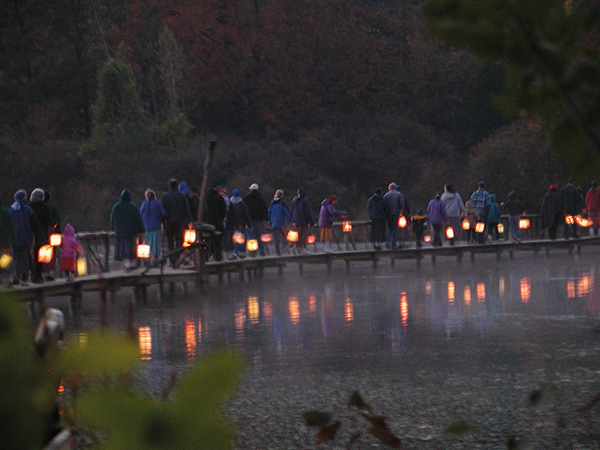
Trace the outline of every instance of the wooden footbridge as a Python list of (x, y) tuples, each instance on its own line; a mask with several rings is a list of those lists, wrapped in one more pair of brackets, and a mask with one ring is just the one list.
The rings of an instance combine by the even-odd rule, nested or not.
[[(600, 245), (600, 237), (583, 237), (578, 239), (532, 239), (517, 243), (504, 241), (482, 244), (469, 244), (458, 242), (454, 246), (447, 245), (435, 248), (427, 245), (421, 248), (410, 247), (405, 243), (406, 247), (393, 250), (376, 250), (364, 243), (365, 250), (358, 249), (356, 244), (347, 240), (340, 245), (335, 253), (325, 253), (317, 250), (315, 246), (306, 253), (258, 257), (248, 256), (243, 259), (228, 260), (219, 262), (208, 262), (174, 268), (164, 265), (157, 267), (143, 267), (130, 271), (116, 269), (78, 277), (71, 281), (63, 279), (13, 288), (22, 300), (37, 303), (42, 309), (46, 298), (56, 296), (70, 296), (72, 308), (78, 309), (84, 292), (97, 292), (103, 305), (109, 300), (114, 300), (120, 289), (131, 288), (135, 301), (145, 302), (148, 287), (156, 285), (159, 299), (172, 298), (177, 284), (181, 285), (185, 294), (189, 286), (201, 288), (213, 280), (220, 284), (236, 278), (243, 282), (261, 278), (266, 271), (275, 271), (282, 277), (285, 269), (296, 268), (301, 275), (305, 266), (318, 265), (330, 272), (335, 265), (344, 265), (347, 272), (356, 264), (369, 264), (375, 269), (385, 263), (394, 267), (397, 260), (413, 260), (418, 267), (428, 259), (434, 266), (438, 258), (454, 258), (458, 264), (467, 259), (474, 263), (478, 255), (494, 255), (499, 259), (504, 255), (511, 259), (518, 253), (540, 254), (547, 255), (556, 250), (578, 255), (584, 247)], [(107, 258), (104, 262), (96, 256), (99, 267), (109, 263)], [(84, 236), (79, 236), (83, 242), (90, 241)], [(85, 250), (92, 252), (92, 247), (88, 245)]]

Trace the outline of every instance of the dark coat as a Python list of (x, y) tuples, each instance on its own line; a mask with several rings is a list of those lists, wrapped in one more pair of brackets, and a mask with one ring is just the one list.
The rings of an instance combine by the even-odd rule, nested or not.
[(565, 214), (569, 214), (574, 215), (580, 214), (585, 207), (585, 203), (581, 191), (574, 185), (569, 183), (562, 187), (560, 194), (561, 198), (564, 208)]
[(120, 239), (133, 239), (146, 231), (139, 211), (136, 205), (131, 202), (129, 192), (126, 188), (121, 195), (121, 201), (115, 204), (114, 205), (111, 212), (111, 227), (115, 234), (115, 238)]
[(14, 231), (10, 215), (9, 210), (5, 208), (0, 206), (0, 249), (9, 248), (15, 247), (16, 240)]
[(291, 207), (291, 213), (295, 224), (302, 227), (306, 226), (310, 226), (314, 225), (314, 223), (310, 207), (309, 201), (305, 195), (298, 195), (292, 200)]
[(189, 202), (185, 194), (174, 188), (168, 191), (162, 198), (161, 201), (167, 213), (166, 220), (171, 223), (178, 223), (187, 225), (192, 219)]
[(227, 213), (227, 218), (226, 222), (227, 226), (227, 229), (232, 230), (239, 229), (245, 227), (252, 228), (250, 216), (248, 208), (244, 201), (240, 199), (240, 201), (234, 202), (234, 200), (231, 201), (230, 207)]
[(557, 221), (562, 219), (562, 215), (564, 209), (559, 192), (556, 190), (549, 190), (545, 195), (542, 203), (541, 220), (541, 225), (543, 228), (555, 225)]
[(47, 206), (43, 201), (32, 201), (30, 206), (34, 213), (39, 225), (34, 231), (36, 243), (35, 245), (39, 247), (48, 243), (49, 237), (49, 230), (54, 228), (55, 223)]
[(9, 212), (13, 227), (16, 239), (16, 247), (29, 247), (33, 244), (34, 236), (34, 229), (39, 228), (39, 224), (32, 209), (23, 201), (15, 201), (10, 207)]
[(244, 203), (247, 205), (249, 212), (250, 216), (250, 220), (255, 221), (268, 221), (267, 205), (266, 202), (258, 190), (250, 190), (243, 198)]
[(387, 216), (386, 213), (383, 197), (381, 194), (375, 194), (368, 199), (367, 205), (367, 209), (369, 214), (369, 218), (372, 220), (385, 220)]
[(204, 221), (209, 224), (214, 225), (217, 231), (224, 231), (224, 222), (227, 210), (227, 206), (223, 197), (216, 189), (212, 188), (208, 192), (204, 214)]

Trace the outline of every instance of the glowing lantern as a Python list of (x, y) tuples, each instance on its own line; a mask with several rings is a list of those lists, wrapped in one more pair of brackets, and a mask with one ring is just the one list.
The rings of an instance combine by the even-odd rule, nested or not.
[(295, 230), (289, 230), (287, 234), (287, 235), (286, 239), (291, 242), (297, 242), (299, 238), (298, 232)]
[(575, 221), (579, 226), (584, 227), (590, 227), (593, 223), (593, 221), (589, 219), (584, 218), (579, 215), (576, 215), (574, 218)]
[(307, 237), (307, 244), (315, 244), (316, 240), (316, 236), (314, 235), (310, 235), (308, 236)]
[(52, 259), (53, 254), (53, 250), (52, 246), (48, 245), (44, 245), (39, 249), (38, 254), (38, 262), (47, 264), (48, 262), (49, 264)]
[(499, 223), (497, 227), (498, 233), (500, 234), (504, 233), (504, 225), (501, 223)]
[(454, 239), (454, 232), (453, 227), (450, 226), (446, 228), (446, 232), (445, 232), (447, 240), (448, 239)]
[(245, 242), (245, 238), (243, 233), (239, 231), (235, 231), (233, 234), (232, 239), (235, 244), (244, 244)]
[(136, 254), (137, 258), (140, 258), (145, 259), (150, 257), (150, 246), (146, 244), (138, 244), (136, 250)]
[(431, 241), (431, 237), (429, 235), (425, 235), (423, 239), (425, 243), (426, 242), (427, 243)]
[(78, 257), (76, 263), (77, 273), (80, 277), (87, 274), (87, 263), (85, 258), (83, 257)]
[(475, 226), (475, 232), (479, 233), (483, 233), (485, 229), (485, 224), (482, 222), (477, 222)]
[(348, 233), (352, 231), (352, 225), (350, 221), (344, 221), (343, 220), (342, 227), (343, 232)]
[(470, 228), (470, 224), (469, 220), (465, 218), (463, 220), (461, 224), (463, 230), (469, 230)]
[(398, 227), (401, 228), (405, 228), (407, 224), (407, 220), (404, 216), (400, 216), (398, 222)]
[(191, 228), (185, 230), (184, 237), (183, 245), (184, 247), (188, 247), (192, 245), (192, 244), (196, 242), (196, 230)]
[(272, 241), (273, 239), (273, 235), (269, 233), (264, 233), (266, 234), (262, 234), (260, 238), (263, 243), (267, 243)]
[(7, 269), (10, 265), (12, 261), (12, 256), (8, 254), (2, 254), (0, 257), (0, 269)]
[(53, 247), (57, 247), (61, 245), (62, 241), (62, 235), (59, 233), (54, 233), (50, 235), (49, 240), (49, 244)]
[(568, 225), (573, 225), (575, 222), (575, 220), (573, 216), (571, 215), (566, 215), (565, 218), (565, 223)]
[(530, 220), (526, 218), (523, 218), (519, 220), (519, 228), (522, 229), (528, 229), (530, 226)]
[(258, 250), (258, 240), (256, 239), (250, 239), (246, 241), (246, 247), (248, 251), (254, 251)]

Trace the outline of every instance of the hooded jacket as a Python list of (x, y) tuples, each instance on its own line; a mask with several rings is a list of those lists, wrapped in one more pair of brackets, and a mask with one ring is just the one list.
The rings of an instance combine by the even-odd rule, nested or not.
[(466, 214), (465, 206), (459, 194), (454, 192), (445, 192), (441, 195), (441, 199), (444, 204), (446, 208), (447, 215), (450, 217), (458, 217), (462, 214)]
[(166, 217), (166, 211), (162, 204), (154, 198), (143, 201), (140, 210), (145, 229), (145, 231), (153, 231), (161, 229), (161, 224), (162, 218)]
[(131, 202), (131, 195), (129, 189), (124, 189), (121, 194), (121, 201), (115, 204), (112, 209), (110, 218), (112, 230), (115, 232), (115, 238), (120, 239), (133, 239), (146, 231), (139, 211), (136, 205)]
[(171, 188), (162, 198), (162, 204), (167, 214), (167, 221), (171, 223), (178, 223), (186, 225), (191, 221), (191, 212), (189, 202), (185, 194), (184, 194), (175, 188)]
[(243, 200), (247, 207), (249, 212), (251, 221), (265, 221), (269, 220), (266, 202), (258, 190), (251, 189), (243, 198)]
[(441, 225), (443, 222), (448, 220), (446, 209), (444, 203), (438, 198), (434, 198), (429, 202), (427, 210), (428, 222), (433, 225)]
[(75, 232), (73, 227), (69, 223), (65, 227), (61, 245), (62, 253), (62, 258), (75, 258), (77, 252), (82, 252), (82, 247), (78, 240), (75, 237)]
[(272, 200), (268, 210), (269, 220), (272, 228), (282, 228), (286, 226), (288, 221), (293, 223), (293, 218), (286, 204), (282, 198), (276, 197)]
[(39, 227), (39, 225), (32, 209), (26, 203), (23, 197), (16, 199), (9, 209), (9, 214), (11, 219), (16, 240), (16, 247), (30, 247), (33, 243), (34, 236), (33, 229), (35, 226)]
[(501, 211), (500, 207), (496, 201), (496, 197), (494, 194), (490, 194), (489, 199), (490, 197), (490, 205), (487, 220), (488, 218), (488, 223), (499, 223), (501, 218)]
[(367, 208), (369, 215), (370, 220), (385, 220), (387, 216), (386, 213), (383, 197), (380, 193), (376, 193), (368, 199), (367, 204)]
[(334, 217), (345, 216), (346, 214), (344, 211), (336, 210), (333, 205), (328, 199), (324, 199), (321, 204), (319, 215), (319, 227), (324, 228), (331, 228), (333, 224)]
[(247, 206), (240, 196), (232, 196), (230, 200), (230, 207), (227, 213), (227, 218), (226, 222), (227, 226), (227, 229), (232, 230), (239, 229), (245, 227), (252, 228), (249, 212)]
[(302, 192), (298, 195), (292, 200), (291, 209), (291, 213), (295, 224), (300, 227), (311, 226), (314, 224), (309, 202), (304, 192)]

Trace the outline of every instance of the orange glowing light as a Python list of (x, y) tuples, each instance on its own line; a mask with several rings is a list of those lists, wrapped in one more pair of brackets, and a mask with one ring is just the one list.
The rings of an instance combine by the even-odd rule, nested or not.
[(236, 338), (242, 341), (244, 337), (246, 317), (247, 319), (245, 308), (243, 304), (239, 304), (234, 314), (234, 325)]
[(462, 220), (461, 225), (463, 230), (469, 230), (470, 228), (470, 224), (469, 220), (465, 218), (465, 219)]
[(500, 296), (504, 296), (505, 292), (505, 279), (502, 277), (500, 277), (499, 280), (499, 292)]
[(267, 301), (263, 301), (262, 308), (263, 322), (268, 324), (272, 323), (272, 316), (273, 314), (272, 309), (272, 305), (271, 303)]
[(48, 263), (52, 260), (53, 250), (52, 246), (48, 245), (45, 245), (41, 246), (38, 252), (38, 262), (41, 263)]
[(579, 215), (575, 215), (577, 216), (574, 216), (574, 219), (577, 224), (582, 227), (589, 227), (593, 225), (593, 220), (588, 219), (584, 218)]
[(577, 293), (579, 297), (584, 296), (588, 294), (592, 291), (594, 286), (594, 282), (592, 277), (590, 273), (586, 273), (577, 281)]
[(576, 286), (574, 281), (573, 280), (569, 280), (568, 282), (567, 280), (567, 287), (566, 285), (567, 291), (567, 297), (573, 299), (571, 298), (576, 298)]
[(245, 237), (243, 233), (239, 231), (235, 231), (232, 236), (232, 239), (235, 244), (240, 244), (240, 245), (245, 243)]
[(151, 327), (146, 326), (144, 327), (138, 327), (138, 341), (140, 352), (140, 360), (152, 360), (152, 344)]
[(190, 318), (186, 318), (185, 323), (185, 331), (184, 329), (185, 336), (185, 342), (187, 355), (187, 359), (190, 360), (194, 359), (196, 355), (197, 345), (196, 328), (194, 320)]
[(308, 236), (307, 237), (307, 244), (315, 244), (316, 240), (316, 236), (314, 235), (310, 235)]
[(62, 235), (59, 233), (54, 233), (50, 235), (49, 240), (49, 244), (54, 247), (57, 247), (61, 245), (62, 241)]
[(343, 221), (342, 226), (343, 231), (344, 233), (348, 233), (352, 231), (352, 223), (349, 221)]
[(471, 292), (471, 287), (467, 285), (467, 286), (464, 287), (463, 294), (464, 302), (466, 306), (470, 306), (471, 304), (472, 299)]
[(475, 232), (478, 233), (483, 233), (485, 229), (485, 224), (482, 222), (477, 222), (475, 226)]
[(248, 251), (254, 251), (258, 250), (258, 240), (254, 239), (250, 239), (246, 241), (246, 247)]
[(248, 317), (251, 324), (258, 324), (260, 316), (260, 309), (259, 304), (258, 297), (254, 296), (248, 296)]
[(405, 228), (407, 225), (407, 220), (405, 216), (400, 216), (398, 220), (398, 227), (401, 228)]
[(476, 293), (478, 302), (484, 302), (485, 300), (486, 294), (486, 290), (485, 283), (482, 282), (477, 284), (476, 289)]
[(4, 253), (0, 256), (0, 269), (2, 269), (4, 270), (8, 268), (12, 262), (13, 259), (11, 255)]
[(431, 295), (432, 291), (432, 283), (429, 281), (428, 280), (425, 284), (425, 293), (427, 296)]
[(567, 225), (571, 225), (575, 223), (575, 220), (573, 216), (571, 215), (566, 215), (565, 218), (565, 222)]
[(261, 241), (265, 243), (272, 242), (273, 238), (273, 235), (269, 233), (266, 233), (261, 235)]
[(288, 309), (289, 307), (290, 320), (291, 324), (295, 325), (299, 323), (300, 319), (300, 307), (299, 302), (297, 297), (290, 297), (289, 300)]
[(409, 312), (408, 308), (407, 295), (405, 292), (402, 292), (400, 298), (400, 313), (402, 326), (405, 327), (408, 325)]
[(87, 262), (85, 257), (78, 257), (76, 263), (77, 274), (80, 276), (83, 276), (87, 274)]
[(184, 247), (188, 247), (192, 245), (192, 244), (196, 242), (196, 230), (191, 228), (190, 229), (186, 229), (184, 233), (184, 238), (183, 245)]
[(521, 301), (524, 303), (528, 303), (531, 297), (531, 283), (529, 277), (525, 277), (520, 280), (520, 289)]
[(527, 218), (523, 218), (519, 220), (519, 229), (527, 229), (529, 228), (531, 224), (529, 219)]
[(150, 256), (150, 246), (146, 244), (138, 244), (136, 248), (136, 254), (137, 258), (143, 258), (141, 259), (149, 258)]
[(429, 236), (428, 234), (423, 237), (424, 242), (429, 243), (431, 240), (430, 234)]
[(445, 232), (447, 240), (448, 239), (454, 239), (455, 236), (454, 233), (453, 227), (449, 226), (450, 227), (447, 227)]
[(346, 298), (345, 301), (344, 309), (344, 313), (345, 321), (349, 323), (350, 322), (352, 322), (354, 318), (354, 314), (353, 305), (351, 298)]
[(503, 234), (504, 232), (504, 225), (501, 223), (499, 223), (497, 227), (498, 232), (499, 234)]
[(316, 297), (314, 294), (310, 294), (309, 297), (309, 311), (311, 315), (314, 315), (316, 312)]
[(448, 302), (450, 303), (454, 303), (455, 299), (455, 284), (453, 281), (449, 281), (447, 284), (447, 292)]
[(287, 235), (286, 239), (291, 242), (297, 242), (299, 238), (298, 232), (295, 230), (289, 230), (287, 234)]

